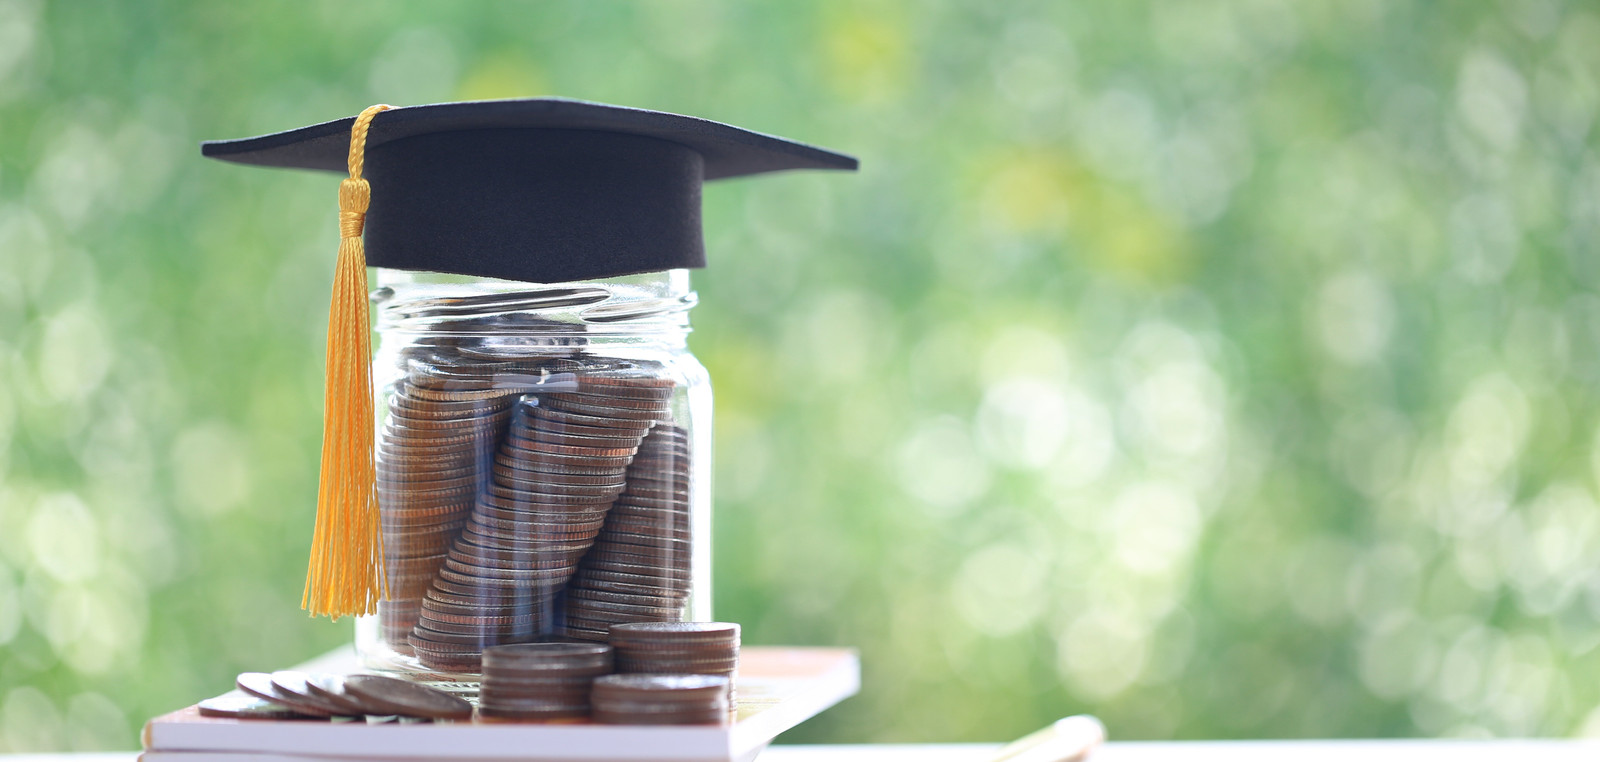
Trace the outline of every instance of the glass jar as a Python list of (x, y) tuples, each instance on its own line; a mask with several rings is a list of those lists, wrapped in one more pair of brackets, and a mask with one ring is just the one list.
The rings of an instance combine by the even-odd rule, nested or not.
[(613, 622), (710, 620), (710, 387), (707, 372), (686, 347), (688, 312), (697, 301), (685, 269), (588, 282), (535, 284), (377, 268), (375, 272), (377, 469), (387, 591), (376, 615), (358, 620), (356, 644), (366, 666), (442, 681), (475, 682), (482, 648), (495, 644), (567, 638), (602, 640)]

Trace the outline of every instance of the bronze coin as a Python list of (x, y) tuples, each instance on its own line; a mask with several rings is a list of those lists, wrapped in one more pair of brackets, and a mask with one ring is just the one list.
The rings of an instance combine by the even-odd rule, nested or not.
[(528, 603), (542, 601), (554, 594), (544, 586), (537, 587), (530, 585), (522, 587), (499, 585), (486, 585), (476, 579), (463, 582), (447, 579), (440, 577), (435, 579), (432, 589), (427, 593), (427, 597), (450, 596), (472, 601), (489, 601), (497, 605), (516, 605), (520, 602)]
[(606, 615), (625, 616), (638, 621), (675, 621), (681, 617), (681, 607), (667, 607), (645, 606), (612, 602), (592, 599), (569, 598), (567, 602), (568, 611), (586, 618), (594, 618), (598, 615)]
[(624, 485), (620, 483), (595, 485), (585, 484), (562, 484), (540, 478), (524, 479), (501, 473), (501, 467), (496, 466), (496, 493), (514, 495), (518, 498), (537, 501), (542, 496), (554, 496), (558, 499), (545, 502), (570, 502), (570, 498), (604, 499), (608, 503), (622, 492)]
[(611, 672), (613, 665), (612, 652), (610, 646), (567, 642), (545, 642), (502, 645), (486, 650), (484, 657), (485, 678), (503, 685), (532, 680), (568, 677), (590, 677)]
[(511, 423), (526, 437), (553, 436), (586, 438), (602, 442), (624, 441), (638, 445), (649, 427), (641, 425), (621, 426), (610, 426), (596, 425), (571, 418), (558, 417), (556, 412), (534, 408), (521, 410)]
[(408, 397), (420, 401), (466, 402), (477, 401), (494, 401), (520, 396), (534, 390), (532, 386), (520, 386), (508, 388), (467, 389), (438, 389), (421, 386), (415, 386), (407, 390)]
[(656, 489), (689, 489), (692, 480), (691, 470), (686, 463), (681, 467), (669, 462), (664, 462), (646, 453), (641, 450), (630, 465), (627, 477), (631, 483), (636, 483), (640, 486)]
[(495, 463), (527, 471), (537, 471), (546, 468), (581, 468), (586, 469), (625, 468), (632, 459), (632, 455), (612, 457), (562, 455), (549, 453), (536, 453), (525, 451), (509, 451), (502, 449), (495, 454)]
[(557, 555), (535, 550), (528, 551), (496, 549), (479, 546), (470, 546), (458, 545), (449, 552), (450, 557), (470, 565), (508, 566), (517, 565), (533, 568), (569, 568), (572, 562), (570, 554)]
[(681, 593), (686, 594), (689, 588), (687, 584), (664, 579), (638, 578), (645, 581), (620, 581), (612, 579), (597, 578), (581, 570), (578, 575), (582, 580), (582, 585), (590, 589), (611, 591), (639, 595), (675, 595)]
[(519, 511), (487, 504), (473, 514), (467, 525), (482, 535), (505, 536), (516, 539), (518, 531), (546, 531), (550, 533), (567, 533), (572, 536), (580, 532), (593, 537), (595, 531), (599, 531), (606, 519), (605, 503), (592, 504), (575, 504), (573, 511)]
[[(610, 498), (571, 496), (556, 496), (540, 493), (528, 493), (502, 487), (487, 492), (479, 498), (479, 506), (533, 516), (546, 515), (570, 516), (590, 518), (603, 517), (612, 502)], [(552, 501), (551, 497), (565, 497)]]
[(629, 651), (626, 655), (620, 654), (616, 658), (618, 672), (628, 673), (675, 674), (730, 674), (737, 670), (738, 662), (738, 654), (718, 656), (662, 656), (651, 653), (647, 656)]
[(480, 682), (480, 707), (489, 706), (496, 710), (512, 711), (572, 710), (580, 707), (587, 708), (589, 703), (589, 692), (587, 688), (530, 686), (526, 688), (518, 687), (510, 690), (484, 688)]
[(446, 503), (437, 505), (404, 509), (396, 508), (385, 511), (380, 515), (380, 527), (386, 538), (406, 539), (453, 532), (463, 524), (471, 511), (471, 503)]
[(479, 705), (479, 716), (486, 719), (509, 721), (543, 721), (566, 720), (582, 720), (590, 717), (590, 707), (586, 704), (581, 707), (530, 711), (511, 709), (502, 709), (493, 705)]
[(614, 516), (619, 522), (626, 520), (649, 521), (664, 521), (676, 526), (685, 527), (690, 527), (690, 515), (688, 511), (667, 510), (656, 508), (645, 508), (620, 500), (612, 504), (608, 517)]
[(690, 573), (682, 568), (667, 567), (664, 563), (626, 563), (611, 559), (591, 559), (584, 559), (584, 573), (591, 576), (601, 572), (623, 575), (648, 576), (668, 580), (690, 581)]
[(476, 516), (503, 520), (524, 521), (538, 524), (551, 523), (585, 523), (604, 520), (608, 512), (601, 506), (579, 510), (523, 510), (519, 508), (506, 508), (484, 502), (474, 509)]
[(667, 598), (660, 596), (645, 596), (595, 590), (583, 588), (570, 588), (567, 592), (569, 606), (579, 601), (604, 601), (659, 608), (671, 608), (674, 604)]
[(422, 557), (444, 553), (452, 546), (457, 532), (453, 531), (448, 533), (408, 535), (398, 539), (386, 532), (384, 543), (386, 554), (398, 557), (411, 556)]
[(460, 582), (475, 581), (481, 584), (496, 580), (524, 580), (531, 584), (553, 580), (564, 580), (569, 574), (568, 570), (559, 568), (545, 569), (526, 567), (505, 569), (467, 564), (448, 557), (439, 574), (443, 579), (452, 579), (452, 574), (456, 575), (455, 580)]
[(540, 406), (553, 411), (585, 416), (591, 418), (621, 420), (648, 423), (652, 424), (670, 417), (669, 410), (655, 408), (641, 409), (618, 407), (608, 404), (595, 404), (564, 399), (557, 395), (548, 395), (540, 399)]
[(429, 590), (421, 604), (421, 608), (441, 614), (464, 616), (522, 616), (541, 618), (553, 613), (552, 597), (539, 598), (531, 597), (480, 597), (436, 590)]
[(559, 569), (570, 572), (577, 562), (573, 556), (557, 557), (532, 552), (519, 553), (513, 558), (496, 557), (489, 552), (464, 553), (452, 549), (451, 558), (466, 568), (511, 571), (524, 569), (529, 570), (554, 570)]
[(311, 689), (308, 683), (310, 676), (305, 673), (291, 670), (283, 670), (271, 673), (272, 687), (279, 695), (292, 697), (296, 702), (304, 702), (334, 716), (348, 716), (365, 714), (358, 708), (354, 708), (349, 702), (335, 701), (324, 697)]
[(615, 395), (572, 393), (563, 392), (541, 396), (541, 406), (551, 401), (559, 401), (616, 410), (645, 411), (655, 414), (669, 411), (670, 405), (669, 399), (644, 399)]
[[(509, 671), (504, 668), (488, 667), (480, 683), (482, 697), (510, 697), (539, 695), (554, 696), (575, 694), (581, 695), (585, 704), (595, 676), (610, 673), (612, 667), (608, 665), (580, 670), (550, 669), (543, 674), (539, 671)], [(506, 646), (492, 646), (487, 651)]]
[(273, 701), (250, 695), (243, 695), (231, 693), (201, 701), (197, 706), (200, 716), (250, 720), (277, 720), (320, 719), (309, 715), (301, 714), (286, 706)]
[(626, 570), (634, 568), (647, 568), (663, 570), (650, 576), (655, 576), (686, 581), (690, 579), (690, 565), (686, 563), (669, 563), (641, 557), (591, 553), (583, 558), (582, 567), (585, 573), (594, 570)]
[(627, 486), (625, 476), (620, 472), (609, 472), (597, 474), (587, 474), (552, 472), (540, 472), (508, 468), (496, 465), (493, 470), (496, 480), (490, 481), (488, 487), (491, 492), (500, 493), (511, 493), (513, 487), (500, 483), (508, 479), (522, 481), (568, 485), (581, 485), (611, 488), (619, 492)]
[(412, 393), (412, 389), (407, 388), (399, 390), (389, 398), (390, 408), (412, 411), (420, 410), (427, 411), (451, 411), (461, 415), (488, 412), (496, 412), (513, 403), (493, 399), (485, 400), (447, 400), (427, 399)]
[(560, 589), (570, 576), (569, 572), (559, 569), (522, 573), (478, 567), (465, 567), (471, 570), (466, 572), (446, 567), (440, 570), (436, 584), (441, 581), (476, 587), (480, 596), (486, 598), (510, 596), (513, 591), (528, 590), (531, 594), (549, 595)]
[(422, 649), (417, 649), (411, 646), (415, 656), (420, 663), (432, 670), (441, 672), (475, 673), (479, 668), (479, 662), (476, 652), (462, 654), (444, 653)]
[(429, 687), (399, 679), (375, 675), (353, 675), (346, 678), (345, 685), (347, 692), (359, 697), (364, 703), (386, 709), (390, 714), (441, 719), (470, 719), (472, 712), (471, 704), (460, 698)]
[(618, 634), (627, 639), (653, 642), (706, 643), (739, 642), (742, 627), (738, 623), (718, 622), (687, 621), (683, 622), (632, 625), (618, 628)]
[[(554, 473), (581, 476), (599, 476), (618, 481), (625, 480), (626, 465), (574, 465), (544, 460), (534, 461), (507, 457), (507, 468), (514, 468), (519, 472), (532, 472), (521, 474), (520, 478), (532, 479), (539, 478), (539, 474)], [(486, 465), (486, 469), (495, 465), (491, 463)]]
[(246, 672), (238, 675), (236, 679), (236, 687), (245, 693), (260, 699), (266, 700), (287, 708), (298, 714), (312, 717), (325, 718), (335, 716), (336, 712), (324, 710), (319, 705), (297, 699), (295, 696), (277, 690), (273, 685), (271, 674), (256, 672)]
[(521, 453), (531, 453), (530, 457), (536, 459), (542, 454), (549, 454), (591, 458), (631, 458), (637, 451), (637, 445), (605, 447), (594, 447), (565, 445), (542, 442), (515, 435), (506, 437), (504, 446), (513, 451)]
[(514, 642), (539, 633), (544, 621), (534, 621), (511, 624), (462, 624), (442, 621), (431, 617), (425, 617), (416, 625), (434, 632), (445, 633), (454, 636), (464, 636), (481, 638), (481, 642)]
[(677, 385), (674, 379), (661, 376), (617, 376), (594, 373), (580, 373), (576, 379), (580, 392), (611, 396), (669, 399), (675, 391)]
[(529, 414), (533, 419), (571, 426), (581, 426), (595, 428), (636, 430), (642, 436), (643, 432), (655, 424), (655, 420), (638, 420), (613, 417), (602, 415), (591, 415), (540, 406)]
[(691, 514), (686, 504), (682, 507), (670, 508), (654, 505), (640, 505), (646, 499), (636, 498), (623, 494), (613, 504), (613, 514), (620, 519), (632, 519), (646, 521), (664, 521), (685, 527), (689, 526)]
[(606, 526), (607, 531), (623, 534), (629, 534), (651, 538), (675, 539), (686, 542), (690, 541), (692, 536), (688, 528), (670, 521), (645, 521), (625, 516), (611, 517)]
[(539, 617), (531, 615), (504, 616), (486, 615), (476, 616), (434, 612), (429, 616), (434, 622), (439, 623), (457, 624), (465, 626), (496, 627), (510, 627), (531, 626), (539, 621)]
[(388, 419), (380, 431), (380, 440), (387, 445), (423, 444), (444, 447), (476, 444), (486, 440), (494, 441), (503, 425), (503, 418), (489, 417), (459, 419), (459, 425), (447, 427), (438, 425), (441, 419), (411, 419), (400, 414)]
[(680, 615), (676, 610), (669, 614), (655, 615), (643, 615), (622, 613), (613, 611), (586, 607), (578, 610), (567, 610), (566, 615), (568, 623), (583, 626), (598, 628), (599, 625), (606, 624), (670, 621), (676, 621)]
[[(483, 404), (473, 403), (460, 407), (457, 403), (408, 401), (397, 397), (389, 410), (387, 424), (403, 425), (409, 428), (447, 431), (460, 427), (469, 428), (503, 420), (510, 413), (496, 404)], [(448, 425), (451, 421), (457, 422), (459, 426)]]
[(414, 628), (411, 638), (414, 647), (421, 648), (417, 643), (418, 640), (425, 641), (430, 649), (438, 650), (446, 646), (453, 646), (465, 649), (475, 649), (479, 651), (486, 646), (493, 645), (502, 641), (492, 634), (479, 632), (465, 634), (449, 633), (430, 628), (428, 620), (424, 619)]
[(641, 440), (637, 434), (616, 430), (610, 430), (610, 435), (593, 435), (577, 434), (537, 427), (519, 429), (519, 440), (533, 443), (596, 448), (614, 448), (623, 447), (636, 451)]
[(608, 635), (603, 631), (571, 626), (570, 622), (565, 628), (564, 631), (568, 636), (574, 639), (596, 642), (606, 642)]
[(594, 723), (613, 725), (722, 725), (731, 724), (730, 711), (725, 703), (719, 706), (681, 712), (667, 713), (650, 712), (646, 713), (607, 708), (603, 709), (591, 706), (590, 717)]
[(728, 681), (725, 677), (702, 675), (632, 675), (610, 675), (597, 678), (594, 683), (592, 697), (596, 704), (603, 702), (611, 705), (635, 702), (648, 702), (655, 705), (683, 703), (688, 704), (706, 704), (725, 699)]
[(442, 478), (436, 473), (420, 470), (413, 470), (404, 479), (392, 479), (380, 473), (376, 483), (380, 495), (387, 493), (398, 495), (426, 495), (463, 489), (475, 489), (487, 481), (485, 475), (466, 470), (455, 476)]
[(463, 531), (460, 539), (464, 542), (490, 549), (542, 554), (551, 557), (569, 558), (574, 563), (581, 557), (591, 543), (592, 535), (572, 535), (522, 536), (515, 532), (480, 531), (468, 525)]

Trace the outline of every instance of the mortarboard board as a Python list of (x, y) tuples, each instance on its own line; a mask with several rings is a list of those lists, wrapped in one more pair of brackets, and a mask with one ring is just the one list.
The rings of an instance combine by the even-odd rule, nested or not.
[[(365, 144), (365, 173), (376, 199), (365, 221), (365, 246), (368, 265), (548, 283), (581, 280), (705, 265), (700, 213), (701, 182), (793, 169), (856, 169), (853, 157), (695, 117), (565, 99), (536, 98), (399, 107), (374, 117)], [(258, 137), (203, 143), (204, 156), (242, 164), (344, 172), (349, 154), (353, 117)]]
[(248, 165), (349, 172), (340, 189), (340, 250), (330, 314), (322, 469), (317, 520), (304, 605), (313, 614), (369, 614), (381, 594), (383, 555), (377, 524), (366, 276), (367, 265), (547, 283), (596, 279), (705, 265), (699, 197), (703, 181), (796, 169), (856, 169), (856, 159), (827, 150), (695, 117), (558, 98), (534, 98), (438, 104), (400, 108), (374, 106), (353, 117), (251, 138), (202, 143), (203, 156)]

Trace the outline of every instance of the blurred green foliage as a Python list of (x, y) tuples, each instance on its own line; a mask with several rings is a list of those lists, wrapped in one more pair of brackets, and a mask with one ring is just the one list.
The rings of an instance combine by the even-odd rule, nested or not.
[(281, 668), (350, 641), (349, 625), (307, 620), (297, 605), (315, 495), (325, 312), (335, 245), (335, 179), (204, 163), (196, 144), (351, 115), (368, 104), (552, 94), (700, 115), (846, 150), (864, 158), (859, 176), (799, 174), (706, 189), (710, 268), (697, 275), (696, 348), (717, 388), (716, 608), (754, 643), (856, 644), (866, 663), (862, 696), (787, 736), (793, 740), (992, 740), (1018, 735), (1066, 713), (1096, 711), (1120, 738), (1578, 734), (1600, 732), (1600, 512), (1596, 508), (1600, 286), (1600, 12), (1574, 0), (1455, 4), (1361, 0), (1066, 3), (790, 3), (0, 2), (0, 750), (134, 747), (142, 720), (226, 689), (236, 671)]

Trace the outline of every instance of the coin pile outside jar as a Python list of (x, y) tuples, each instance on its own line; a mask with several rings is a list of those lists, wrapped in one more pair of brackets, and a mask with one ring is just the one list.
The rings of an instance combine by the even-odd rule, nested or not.
[(595, 722), (607, 724), (658, 725), (681, 724), (720, 724), (729, 722), (729, 680), (724, 677), (705, 675), (669, 675), (617, 674), (596, 679), (591, 697), (592, 717)]
[(200, 702), (198, 711), (204, 716), (238, 719), (322, 719), (369, 716), (434, 720), (470, 720), (473, 715), (473, 706), (463, 699), (411, 681), (378, 675), (310, 675), (296, 671), (287, 670), (273, 673), (248, 672), (237, 675), (236, 686), (244, 695), (226, 695)]
[(673, 623), (634, 623), (614, 625), (610, 631), (610, 642), (615, 651), (616, 670), (620, 673), (655, 674), (698, 674), (726, 677), (729, 685), (729, 702), (733, 700), (733, 680), (737, 671), (740, 645), (740, 626), (732, 623), (702, 622), (677, 622)]
[(612, 623), (681, 621), (695, 593), (695, 442), (691, 422), (694, 387), (704, 383), (704, 370), (683, 352), (642, 350), (634, 339), (614, 348), (601, 328), (554, 320), (549, 309), (606, 301), (616, 294), (600, 289), (548, 289), (456, 299), (402, 300), (385, 308), (379, 318), (409, 329), (388, 331), (376, 374), (382, 384), (377, 462), (388, 596), (379, 606), (377, 634), (382, 646), (417, 661), (368, 664), (470, 675), (481, 670), (484, 648), (560, 637), (603, 642)]
[(478, 715), (487, 719), (531, 721), (580, 720), (589, 717), (591, 687), (595, 678), (611, 673), (613, 669), (612, 648), (603, 644), (581, 643), (531, 643), (489, 647), (483, 652)]

